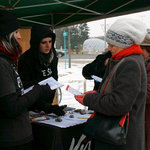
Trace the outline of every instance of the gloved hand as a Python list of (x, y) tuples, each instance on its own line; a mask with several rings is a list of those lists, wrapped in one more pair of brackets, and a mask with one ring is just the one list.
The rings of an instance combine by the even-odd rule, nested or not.
[(22, 96), (26, 98), (26, 102), (28, 103), (29, 110), (35, 109), (37, 108), (39, 110), (44, 109), (42, 108), (46, 106), (45, 105), (46, 101), (45, 100), (49, 98), (53, 92), (53, 90), (51, 90), (48, 84), (44, 85), (41, 85), (37, 84), (31, 89), (33, 90), (31, 90)]
[(88, 91), (81, 95), (75, 95), (75, 99), (81, 104), (84, 105), (84, 104), (83, 100), (86, 94), (92, 93), (96, 93), (98, 91), (95, 90), (91, 90), (93, 91)]
[(63, 105), (59, 106), (60, 108), (64, 109), (68, 106), (66, 105)]
[(65, 115), (65, 113), (63, 109), (65, 108), (57, 105), (51, 105), (48, 110), (48, 113), (53, 113), (59, 116), (61, 116)]
[(81, 104), (84, 105), (83, 98), (84, 100), (85, 94), (82, 95), (75, 95), (75, 99)]
[(49, 85), (48, 84), (44, 85), (41, 85), (37, 84), (33, 87), (32, 91), (36, 94), (38, 94), (38, 99), (44, 99), (44, 100), (49, 98), (54, 92), (54, 90), (51, 90)]

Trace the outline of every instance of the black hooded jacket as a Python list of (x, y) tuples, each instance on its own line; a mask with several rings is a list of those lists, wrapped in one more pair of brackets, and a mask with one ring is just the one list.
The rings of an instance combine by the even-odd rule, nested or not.
[[(18, 66), (18, 71), (24, 86), (24, 88), (27, 88), (47, 78), (52, 76), (53, 78), (57, 80), (58, 78), (58, 73), (57, 68), (58, 60), (54, 46), (55, 38), (55, 34), (47, 27), (39, 25), (36, 26), (32, 27), (31, 34), (30, 47), (31, 48), (24, 53), (23, 53), (19, 59)], [(46, 38), (47, 37), (51, 37), (52, 39), (52, 47), (50, 52), (47, 56), (43, 56), (45, 57), (49, 56), (49, 58), (47, 62), (43, 61), (40, 56), (39, 45), (40, 45), (40, 41), (44, 38)], [(54, 94), (53, 94), (50, 101), (52, 102), (53, 98), (54, 98)]]
[(32, 140), (32, 131), (31, 126), (29, 120), (28, 108), (34, 103), (35, 99), (31, 101), (31, 96), (29, 99), (25, 96), (27, 95), (22, 96), (23, 91), (23, 87), (19, 76), (16, 70), (16, 66), (10, 58), (10, 57), (5, 54), (1, 51), (0, 52), (0, 66), (1, 70), (0, 77), (0, 147), (4, 147), (20, 145), (26, 143), (27, 143)]
[[(25, 94), (24, 93), (24, 89), (21, 80), (17, 71), (17, 67), (12, 58), (3, 51), (3, 48), (0, 44), (0, 69), (1, 67), (0, 74), (0, 150), (6, 149), (3, 147), (11, 147), (24, 144), (29, 142), (33, 139), (32, 134), (32, 130), (29, 118), (29, 115), (28, 110), (32, 108), (35, 108), (35, 104), (41, 104), (43, 105), (37, 108), (40, 110), (44, 110), (45, 112), (49, 112), (62, 113), (60, 110), (57, 112), (48, 104), (43, 101), (42, 100), (43, 96), (46, 99), (50, 92), (49, 87), (36, 85), (34, 88)], [(54, 105), (57, 109), (58, 107)]]

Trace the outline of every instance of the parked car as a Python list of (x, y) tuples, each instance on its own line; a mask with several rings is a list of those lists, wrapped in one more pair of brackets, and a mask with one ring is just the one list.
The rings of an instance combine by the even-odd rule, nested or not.
[(56, 48), (57, 57), (59, 58), (64, 56), (64, 51), (57, 49)]

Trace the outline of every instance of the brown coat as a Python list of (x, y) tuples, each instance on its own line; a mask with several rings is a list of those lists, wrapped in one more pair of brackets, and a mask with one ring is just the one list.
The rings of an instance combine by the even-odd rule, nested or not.
[(146, 104), (145, 119), (145, 128), (146, 142), (146, 150), (150, 150), (150, 60), (146, 66), (147, 78), (147, 91)]

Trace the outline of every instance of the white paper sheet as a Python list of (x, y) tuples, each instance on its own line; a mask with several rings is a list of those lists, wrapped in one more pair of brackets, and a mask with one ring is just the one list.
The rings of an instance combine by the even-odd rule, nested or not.
[(93, 75), (91, 77), (97, 82), (101, 82), (102, 80), (103, 79), (97, 76)]
[[(58, 82), (59, 81), (57, 81), (52, 77), (50, 77), (44, 80), (39, 82), (40, 85), (44, 85), (48, 84), (52, 90), (56, 89), (63, 86), (63, 84)], [(30, 87), (24, 90), (24, 94), (31, 90), (33, 87), (33, 86)]]
[(67, 84), (66, 91), (67, 91), (74, 95), (82, 95), (82, 93), (77, 90), (73, 88), (68, 85)]
[[(63, 120), (61, 122), (57, 122), (55, 121), (56, 117), (48, 117), (51, 119), (42, 121), (38, 121), (36, 122), (47, 124), (56, 126), (61, 128), (65, 128), (76, 125), (81, 124), (87, 121), (87, 120), (91, 115), (92, 114), (88, 114), (82, 115), (79, 113), (74, 112), (73, 114), (68, 113), (63, 116), (59, 117)], [(68, 116), (73, 115), (74, 117), (75, 118), (71, 118)]]

